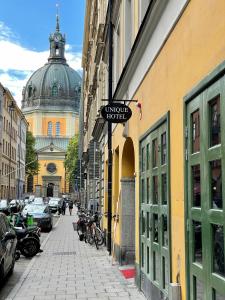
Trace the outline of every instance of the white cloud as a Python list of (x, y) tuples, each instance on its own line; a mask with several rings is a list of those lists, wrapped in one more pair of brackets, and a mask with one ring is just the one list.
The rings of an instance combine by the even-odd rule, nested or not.
[[(0, 23), (0, 81), (3, 85), (9, 89), (15, 98), (20, 107), (21, 101), (22, 89), (33, 72), (44, 65), (47, 61), (49, 54), (49, 50), (44, 51), (40, 52), (28, 49), (23, 47), (16, 41), (16, 37), (10, 29), (1, 22)], [(76, 70), (81, 71), (81, 53), (72, 52), (72, 46), (66, 44), (66, 51), (65, 55), (69, 65)], [(15, 73), (18, 73), (18, 77)]]

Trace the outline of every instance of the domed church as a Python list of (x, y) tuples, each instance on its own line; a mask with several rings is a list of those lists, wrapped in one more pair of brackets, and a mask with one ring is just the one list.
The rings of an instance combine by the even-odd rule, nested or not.
[(50, 48), (50, 55), (46, 64), (33, 73), (23, 90), (22, 101), (22, 110), (29, 124), (29, 129), (34, 135), (36, 142), (35, 146), (39, 165), (39, 171), (37, 175), (27, 178), (27, 192), (34, 193), (38, 196), (59, 196), (60, 194), (69, 192), (69, 187), (65, 180), (66, 171), (64, 167), (64, 163), (67, 147), (70, 139), (79, 132), (79, 108), (81, 88), (81, 78), (79, 74), (68, 65), (64, 54), (66, 41), (65, 36), (60, 32), (59, 19), (57, 15), (56, 20), (56, 31), (49, 36)]

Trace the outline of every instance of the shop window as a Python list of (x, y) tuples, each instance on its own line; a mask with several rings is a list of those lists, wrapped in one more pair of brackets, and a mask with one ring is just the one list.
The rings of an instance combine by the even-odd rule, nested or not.
[(212, 208), (222, 209), (223, 205), (222, 204), (222, 178), (221, 165), (221, 161), (219, 160), (215, 160), (210, 162), (211, 176), (211, 202)]
[(194, 261), (199, 262), (197, 263), (202, 263), (202, 225), (201, 223), (197, 221), (193, 221), (193, 231), (194, 249)]
[(195, 153), (200, 151), (200, 117), (199, 110), (198, 110), (191, 114), (192, 122), (192, 153)]
[(225, 276), (224, 254), (224, 237), (223, 226), (221, 225), (212, 224), (212, 232), (213, 238), (212, 236), (213, 254), (213, 271), (223, 276)]
[(201, 190), (200, 173), (200, 165), (198, 164), (199, 165), (192, 166), (192, 184), (193, 202), (193, 206), (197, 207), (201, 207)]
[(158, 227), (158, 216), (157, 214), (153, 214), (153, 240), (156, 244), (157, 243), (159, 242)]
[(164, 132), (161, 136), (161, 149), (162, 147), (161, 156), (161, 163), (162, 165), (166, 164), (167, 149), (166, 140), (166, 132)]
[(161, 178), (162, 178), (162, 204), (165, 205), (167, 204), (167, 175), (168, 174), (164, 173)]
[(153, 168), (156, 167), (157, 167), (158, 161), (158, 140), (156, 139), (154, 139), (152, 143), (153, 161)]
[(157, 204), (158, 202), (158, 176), (153, 176), (153, 204)]
[(221, 139), (220, 122), (220, 97), (218, 96), (217, 98), (209, 102), (210, 112), (210, 145), (211, 147), (221, 143)]

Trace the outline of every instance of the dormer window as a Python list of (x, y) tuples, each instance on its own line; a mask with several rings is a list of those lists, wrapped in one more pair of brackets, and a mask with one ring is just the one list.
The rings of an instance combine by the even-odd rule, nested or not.
[(28, 97), (30, 98), (32, 95), (32, 88), (31, 84), (28, 88)]
[(52, 96), (54, 97), (58, 96), (58, 88), (56, 84), (54, 84), (52, 88)]

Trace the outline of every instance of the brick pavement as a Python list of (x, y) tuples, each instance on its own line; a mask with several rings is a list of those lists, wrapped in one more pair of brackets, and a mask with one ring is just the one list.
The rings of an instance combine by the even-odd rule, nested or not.
[(77, 233), (73, 231), (72, 223), (74, 216), (65, 215), (61, 217), (57, 226), (50, 234), (44, 248), (44, 252), (34, 258), (20, 280), (8, 296), (6, 300), (46, 300), (57, 299), (62, 300), (66, 299), (70, 300), (74, 299), (89, 300), (99, 299), (103, 300), (107, 299), (120, 300), (142, 300), (146, 299), (138, 290), (134, 284), (124, 278), (118, 269), (118, 266), (112, 266), (110, 258), (104, 247), (98, 250), (94, 247), (79, 241)]

